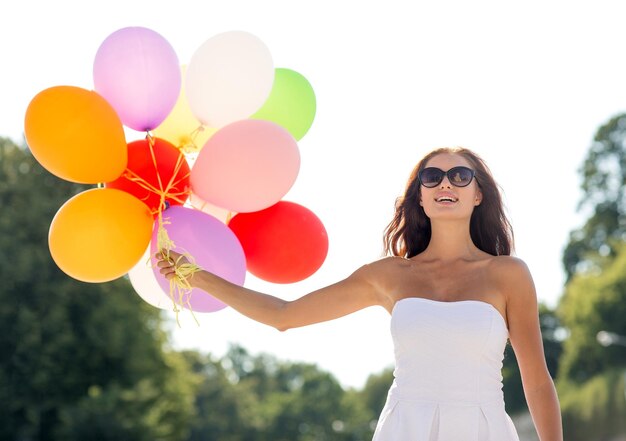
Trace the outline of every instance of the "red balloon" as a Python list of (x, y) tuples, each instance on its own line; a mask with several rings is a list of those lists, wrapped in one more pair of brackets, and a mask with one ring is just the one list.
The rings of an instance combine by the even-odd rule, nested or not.
[(189, 182), (190, 176), (190, 168), (182, 152), (169, 142), (159, 138), (152, 138), (152, 148), (150, 140), (146, 139), (132, 142), (128, 144), (128, 163), (127, 168), (120, 178), (106, 184), (106, 187), (115, 188), (129, 193), (146, 203), (155, 216), (161, 208), (161, 193), (165, 193), (165, 202), (170, 206), (183, 204), (188, 197), (190, 186)]
[(293, 283), (306, 279), (319, 269), (327, 256), (328, 248), (328, 237), (324, 226), (317, 216), (307, 208), (292, 202), (280, 201), (274, 205), (260, 211), (236, 214), (230, 221), (229, 226), (238, 238), (244, 250), (247, 262), (247, 268), (250, 273), (263, 280), (275, 283)]

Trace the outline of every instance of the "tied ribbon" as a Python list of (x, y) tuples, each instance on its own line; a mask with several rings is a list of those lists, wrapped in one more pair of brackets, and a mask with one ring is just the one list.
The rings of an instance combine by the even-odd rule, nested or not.
[(182, 138), (180, 143), (177, 147), (185, 154), (194, 154), (199, 152), (200, 148), (196, 143), (196, 139), (200, 133), (201, 133), (205, 130), (205, 126), (202, 124), (192, 131), (189, 135)]
[(185, 306), (190, 310), (195, 322), (199, 325), (190, 303), (191, 292), (193, 288), (189, 281), (193, 274), (202, 269), (194, 261), (192, 256), (186, 251), (183, 251), (175, 262), (170, 252), (175, 246), (174, 242), (170, 238), (164, 225), (169, 224), (169, 220), (163, 219), (161, 211), (159, 213), (158, 219), (157, 242), (157, 246), (163, 258), (168, 261), (174, 264), (174, 276), (169, 279), (169, 291), (168, 295), (173, 303), (173, 308), (178, 326), (181, 327), (179, 319), (180, 310), (179, 306)]
[[(189, 177), (189, 173), (178, 178), (181, 167), (185, 160), (182, 149), (179, 153), (172, 176), (169, 182), (164, 186), (158, 170), (154, 148), (154, 138), (148, 131), (146, 138), (149, 142), (151, 158), (156, 172), (159, 188), (152, 185), (140, 176), (128, 169), (125, 170), (124, 177), (145, 189), (156, 194), (160, 197), (159, 207), (150, 214), (157, 215), (157, 247), (163, 258), (175, 264), (175, 275), (169, 281), (169, 291), (168, 295), (172, 301), (177, 323), (180, 328), (179, 316), (180, 306), (185, 306), (190, 310), (195, 321), (199, 324), (190, 305), (190, 298), (192, 287), (188, 280), (193, 274), (202, 269), (194, 261), (193, 257), (184, 249), (178, 261), (174, 262), (169, 252), (176, 247), (174, 241), (170, 238), (165, 227), (169, 222), (163, 215), (163, 211), (169, 207), (169, 200), (175, 201), (182, 205), (189, 194), (189, 188), (179, 192), (174, 190), (183, 180)], [(183, 264), (178, 262), (184, 259)]]

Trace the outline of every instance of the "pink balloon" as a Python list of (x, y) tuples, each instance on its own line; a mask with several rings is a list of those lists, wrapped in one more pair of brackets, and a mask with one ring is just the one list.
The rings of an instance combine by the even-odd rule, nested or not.
[(229, 220), (236, 214), (226, 209), (212, 205), (205, 201), (200, 198), (192, 192), (190, 192), (188, 200), (189, 204), (194, 208), (199, 210), (216, 218), (225, 224), (228, 224)]
[(181, 87), (181, 74), (178, 58), (172, 46), (159, 34), (149, 29), (140, 27), (121, 28), (107, 37), (98, 49), (94, 62), (93, 73), (95, 90), (106, 99), (117, 112), (124, 125), (138, 131), (147, 131), (156, 128), (168, 115), (176, 103)]
[[(209, 215), (200, 211), (180, 206), (173, 206), (163, 212), (165, 228), (169, 237), (175, 244), (173, 251), (190, 254), (200, 267), (242, 287), (245, 280), (246, 270), (246, 262), (244, 253), (240, 243), (232, 231), (220, 221)], [(182, 306), (197, 312), (215, 312), (227, 306), (203, 290), (195, 288), (183, 297)], [(158, 283), (165, 292), (169, 294), (170, 282), (160, 274), (154, 255), (158, 252), (157, 245), (158, 222), (155, 222), (151, 243), (151, 259), (153, 263), (153, 270)]]
[(284, 128), (270, 121), (258, 120), (241, 120), (221, 128), (208, 140), (200, 152), (191, 172), (191, 190), (202, 199), (214, 205), (235, 212), (254, 212), (268, 207), (276, 203), (289, 191), (296, 179), (300, 168), (300, 155), (297, 143), (291, 134)]

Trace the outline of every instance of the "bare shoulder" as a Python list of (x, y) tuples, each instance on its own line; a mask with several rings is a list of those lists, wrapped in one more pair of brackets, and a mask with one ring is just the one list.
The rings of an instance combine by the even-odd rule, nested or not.
[(391, 281), (401, 276), (400, 272), (404, 266), (409, 264), (405, 259), (398, 257), (384, 257), (380, 259), (364, 265), (357, 269), (350, 277), (362, 284), (367, 284), (376, 294), (379, 304), (384, 306), (393, 301), (389, 296), (389, 288)]
[(490, 272), (496, 282), (502, 291), (510, 295), (515, 293), (515, 297), (524, 296), (536, 296), (533, 279), (530, 271), (525, 261), (520, 258), (513, 256), (494, 256), (490, 263)]
[(504, 271), (511, 271), (523, 273), (529, 273), (528, 266), (522, 259), (515, 256), (504, 255), (502, 256), (493, 256), (490, 262), (492, 269), (497, 272)]
[(387, 256), (379, 259), (368, 264), (368, 265), (379, 270), (388, 269), (393, 267), (397, 267), (397, 266), (407, 262), (407, 260), (403, 258), (395, 256)]
[(359, 277), (366, 277), (370, 282), (374, 283), (379, 280), (390, 272), (395, 270), (406, 260), (398, 257), (388, 256), (366, 264), (356, 270), (353, 275)]

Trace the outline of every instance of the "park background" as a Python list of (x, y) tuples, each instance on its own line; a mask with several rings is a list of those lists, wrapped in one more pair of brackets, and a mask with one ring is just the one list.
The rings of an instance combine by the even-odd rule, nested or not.
[[(619, 2), (527, 2), (521, 6), (496, 2), (262, 2), (114, 2), (100, 3), (26, 1), (3, 4), (1, 29), (0, 136), (4, 136), (2, 156), (2, 303), (1, 389), (6, 439), (72, 439), (86, 430), (127, 439), (267, 439), (352, 439), (367, 439), (389, 377), (393, 354), (388, 330), (389, 316), (382, 308), (371, 308), (336, 321), (281, 333), (253, 322), (229, 309), (211, 314), (198, 314), (199, 326), (187, 314), (178, 328), (172, 314), (143, 305), (125, 279), (101, 286), (77, 283), (57, 270), (46, 248), (47, 227), (59, 206), (79, 189), (38, 169), (23, 141), (23, 117), (29, 102), (40, 90), (62, 84), (92, 89), (93, 58), (101, 42), (116, 29), (139, 25), (158, 31), (173, 45), (183, 65), (203, 42), (222, 31), (243, 30), (258, 36), (271, 52), (276, 66), (296, 70), (310, 81), (317, 96), (317, 114), (312, 127), (299, 144), (303, 162), (296, 183), (285, 199), (303, 204), (317, 214), (327, 228), (331, 248), (324, 264), (310, 279), (291, 285), (269, 284), (248, 275), (245, 286), (291, 299), (346, 277), (359, 266), (381, 257), (381, 236), (414, 163), (426, 152), (437, 146), (465, 146), (484, 157), (504, 191), (504, 197), (515, 232), (517, 254), (533, 272), (539, 300), (545, 305), (544, 336), (554, 369), (562, 360), (558, 381), (571, 439), (610, 439), (624, 433), (623, 369), (626, 357), (619, 343), (604, 347), (595, 338), (600, 329), (625, 335), (623, 259), (618, 242), (623, 241), (624, 121), (618, 117), (626, 108), (623, 18), (626, 7)], [(518, 389), (509, 391), (511, 411), (524, 412)], [(505, 381), (516, 382), (510, 350), (505, 365)], [(582, 189), (584, 163), (589, 172), (587, 189)], [(175, 398), (180, 402), (174, 410), (163, 404)], [(612, 179), (590, 179), (607, 171)], [(331, 394), (338, 402), (320, 405)], [(143, 137), (128, 131), (128, 141)], [(596, 135), (611, 142), (594, 144)], [(583, 228), (578, 237), (569, 232)]]

